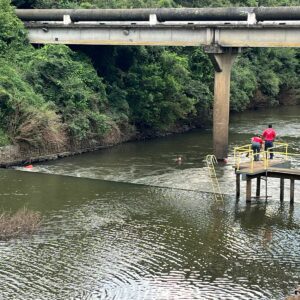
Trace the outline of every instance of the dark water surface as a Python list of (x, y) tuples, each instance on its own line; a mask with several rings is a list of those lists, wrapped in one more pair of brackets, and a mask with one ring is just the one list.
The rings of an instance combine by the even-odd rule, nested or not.
[[(286, 202), (279, 204), (279, 179), (270, 179), (267, 192), (270, 197), (267, 204), (264, 199), (247, 206), (243, 197), (238, 204), (235, 200), (235, 179), (233, 170), (232, 150), (234, 146), (248, 143), (252, 133), (263, 130), (267, 123), (272, 122), (282, 141), (288, 142), (293, 152), (299, 152), (300, 140), (300, 107), (293, 107), (235, 115), (231, 117), (230, 136), (231, 153), (228, 164), (218, 167), (218, 176), (226, 196), (224, 205), (216, 204), (213, 199), (204, 158), (213, 151), (211, 131), (195, 131), (162, 139), (124, 144), (113, 148), (35, 166), (33, 172), (21, 172), (17, 170), (0, 170), (0, 204), (2, 209), (14, 211), (24, 206), (42, 212), (43, 224), (37, 234), (0, 243), (0, 299), (191, 299), (284, 299), (300, 281), (300, 185), (296, 184), (295, 205), (291, 208), (288, 201), (288, 183), (286, 193)], [(182, 165), (176, 165), (175, 159), (178, 154), (183, 156)], [(294, 156), (294, 166), (300, 166), (300, 157)]]

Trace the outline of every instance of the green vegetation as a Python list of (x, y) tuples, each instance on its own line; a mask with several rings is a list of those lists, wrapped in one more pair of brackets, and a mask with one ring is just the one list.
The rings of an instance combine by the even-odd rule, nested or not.
[(73, 52), (66, 46), (58, 46), (48, 45), (33, 52), (30, 57), (25, 77), (36, 93), (43, 96), (56, 110), (59, 114), (68, 131), (69, 135), (76, 139), (81, 139), (94, 137), (103, 134), (109, 127), (109, 122), (110, 118), (105, 114), (105, 108), (107, 101), (105, 87), (101, 80), (97, 75), (86, 56)]
[(14, 12), (11, 6), (9, 1), (0, 0), (0, 56), (9, 51), (12, 51), (20, 49), (22, 44), (23, 45), (27, 43), (26, 34), (22, 23), (19, 19), (14, 16)]
[(36, 94), (28, 82), (25, 81), (19, 73), (19, 69), (15, 66), (11, 66), (11, 62), (6, 62), (5, 59), (0, 59), (1, 68), (0, 69), (0, 94), (1, 132), (3, 132), (2, 144), (10, 139), (13, 143), (22, 142), (29, 143), (33, 145), (46, 143), (46, 137), (54, 141), (60, 141), (60, 137), (58, 137), (59, 126), (59, 118), (53, 109), (51, 109), (50, 105), (43, 100), (42, 96)]
[[(127, 99), (131, 112), (133, 121), (138, 127), (142, 129), (167, 130), (179, 120), (184, 119), (187, 115), (195, 113), (195, 106), (196, 100), (187, 89), (188, 83), (191, 79), (191, 75), (188, 64), (188, 57), (183, 55), (179, 55), (174, 52), (158, 48), (147, 49), (145, 47), (138, 55), (142, 57), (135, 58), (134, 62), (130, 68), (124, 81), (127, 88)], [(140, 64), (143, 59), (144, 63)]]
[[(161, 47), (147, 47), (81, 46), (73, 47), (49, 45), (36, 49), (28, 43), (23, 25), (16, 17), (9, 0), (0, 0), (0, 145), (11, 143), (23, 143), (38, 147), (48, 143), (63, 144), (75, 141), (94, 140), (98, 141), (115, 129), (122, 131), (133, 125), (142, 135), (166, 132), (187, 124), (189, 126), (201, 126), (210, 122), (213, 93), (213, 67), (207, 55), (199, 48)], [(277, 105), (280, 94), (285, 90), (299, 95), (300, 50), (296, 49), (245, 49), (235, 62), (232, 74), (231, 109), (235, 112), (262, 105)], [(122, 8), (145, 7), (165, 7), (246, 6), (257, 6), (296, 5), (298, 0), (140, 0), (87, 0), (83, 1), (59, 0), (14, 0), (13, 4), (19, 7), (32, 8)]]
[[(48, 8), (79, 8), (77, 7), (84, 8), (139, 8), (144, 7), (142, 8), (163, 7), (176, 7), (176, 1), (172, 0), (88, 0), (84, 1), (78, 0), (60, 0), (56, 1), (52, 0), (31, 0), (30, 5), (31, 7)], [(15, 5), (28, 7), (27, 1), (21, 0), (15, 0)]]
[(49, 45), (39, 49), (35, 49), (27, 42), (26, 35), (23, 25), (14, 14), (14, 10), (9, 4), (9, 0), (0, 0), (0, 46), (1, 50), (0, 65), (0, 143), (23, 143), (36, 147), (47, 144), (61, 145), (69, 141), (77, 141), (91, 139), (100, 139), (114, 124), (107, 110), (108, 105), (105, 87), (87, 56), (73, 51), (66, 46), (55, 46)]
[(247, 6), (286, 6), (299, 5), (299, 0), (26, 0), (14, 0), (13, 4), (19, 7), (23, 7), (30, 8), (28, 7), (49, 8), (79, 8), (77, 7), (86, 8), (135, 8), (170, 7), (207, 7), (240, 6), (240, 7)]

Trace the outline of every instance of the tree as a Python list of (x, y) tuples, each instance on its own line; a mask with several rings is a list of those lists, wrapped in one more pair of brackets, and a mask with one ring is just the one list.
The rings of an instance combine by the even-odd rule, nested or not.
[(103, 134), (108, 127), (109, 116), (105, 117), (107, 101), (105, 87), (102, 81), (93, 68), (87, 57), (76, 53), (66, 46), (62, 45), (58, 46), (52, 45), (48, 45), (33, 52), (26, 70), (26, 78), (33, 87), (36, 92), (43, 95), (46, 99), (54, 104), (62, 117), (63, 122), (66, 124), (70, 134), (76, 138), (83, 139), (91, 135)]
[(186, 86), (190, 78), (190, 73), (188, 69), (188, 58), (166, 50), (161, 51), (154, 50), (151, 54), (151, 49), (149, 49), (148, 63), (144, 64), (137, 63), (131, 68), (126, 81), (128, 88), (128, 100), (133, 119), (139, 128), (161, 130), (166, 130), (173, 126), (178, 120), (183, 119), (189, 114), (195, 113), (194, 107), (196, 100), (186, 93)]
[(27, 42), (26, 32), (22, 23), (16, 16), (12, 7), (9, 0), (0, 0), (0, 56), (3, 56), (7, 51), (19, 49), (29, 42)]

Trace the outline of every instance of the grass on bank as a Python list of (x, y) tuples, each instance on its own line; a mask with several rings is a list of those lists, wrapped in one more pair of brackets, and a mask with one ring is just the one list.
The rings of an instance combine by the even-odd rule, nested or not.
[(0, 215), (0, 240), (6, 240), (20, 236), (24, 234), (31, 234), (35, 232), (39, 227), (41, 223), (41, 214), (38, 212), (31, 211), (26, 208), (22, 208), (16, 212), (17, 213), (12, 214), (8, 212), (2, 212)]

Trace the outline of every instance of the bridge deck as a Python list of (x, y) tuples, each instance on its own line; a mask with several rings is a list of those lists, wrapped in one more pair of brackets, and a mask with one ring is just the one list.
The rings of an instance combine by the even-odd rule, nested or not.
[(34, 44), (66, 44), (99, 45), (136, 45), (187, 46), (210, 46), (219, 45), (223, 47), (300, 47), (300, 21), (296, 21), (292, 23), (279, 24), (249, 24), (245, 22), (228, 22), (229, 24), (212, 23), (182, 22), (171, 22), (171, 24), (166, 24), (158, 23), (154, 25), (143, 22), (107, 22), (86, 23), (81, 22), (66, 24), (62, 22), (58, 23), (45, 21), (41, 22), (24, 22), (28, 30), (30, 42)]

